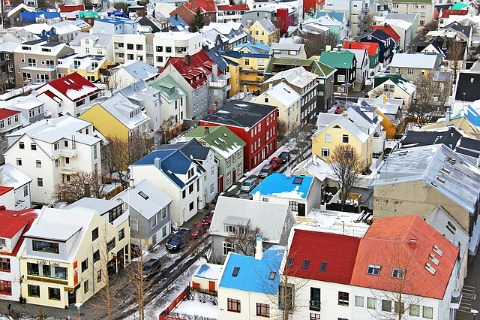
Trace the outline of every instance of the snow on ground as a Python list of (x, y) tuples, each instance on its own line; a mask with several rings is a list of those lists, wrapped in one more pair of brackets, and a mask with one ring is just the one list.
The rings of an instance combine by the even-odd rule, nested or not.
[(209, 301), (203, 302), (197, 300), (186, 300), (181, 302), (177, 308), (172, 311), (178, 314), (186, 314), (190, 315), (201, 316), (211, 318), (218, 318), (218, 306), (213, 304)]
[(245, 172), (245, 176), (247, 177), (253, 175), (257, 176), (264, 165), (268, 164), (273, 157), (279, 156), (280, 153), (285, 151), (289, 151), (293, 149), (294, 147), (294, 145), (289, 145), (287, 144), (280, 147), (267, 159), (266, 159), (256, 167), (251, 170), (252, 171)]

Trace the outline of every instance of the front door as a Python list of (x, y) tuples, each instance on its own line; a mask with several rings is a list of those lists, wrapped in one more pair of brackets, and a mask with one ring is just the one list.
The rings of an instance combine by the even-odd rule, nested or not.
[(305, 216), (305, 204), (303, 203), (298, 203), (298, 216)]
[(237, 179), (236, 174), (236, 169), (235, 167), (232, 171), (232, 183), (235, 183)]
[(76, 290), (75, 290), (71, 292), (68, 292), (68, 301), (69, 305), (77, 303), (76, 302)]

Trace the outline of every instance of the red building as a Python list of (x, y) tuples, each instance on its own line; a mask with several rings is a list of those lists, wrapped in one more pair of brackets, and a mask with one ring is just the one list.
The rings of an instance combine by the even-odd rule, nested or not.
[(232, 100), (214, 112), (206, 116), (199, 124), (201, 126), (214, 126), (225, 125), (246, 143), (244, 150), (244, 164), (247, 171), (259, 165), (262, 161), (266, 159), (277, 149), (278, 125), (278, 109), (275, 107), (236, 100)]
[(282, 36), (288, 33), (288, 28), (295, 25), (295, 18), (293, 10), (289, 12), (289, 9), (285, 8), (280, 8), (278, 9), (277, 10), (277, 28), (279, 29)]

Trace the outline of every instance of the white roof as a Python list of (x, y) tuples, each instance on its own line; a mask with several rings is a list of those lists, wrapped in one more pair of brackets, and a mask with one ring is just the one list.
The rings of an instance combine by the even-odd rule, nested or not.
[[(48, 51), (48, 55), (55, 55), (59, 54), (60, 51), (66, 47), (68, 46), (64, 43), (56, 42), (58, 43), (52, 42), (42, 41), (38, 40), (38, 42), (33, 44), (24, 43), (20, 46), (17, 47), (13, 52), (43, 55), (47, 54), (41, 49), (46, 49), (50, 51)], [(29, 46), (32, 50), (24, 50), (21, 48), (25, 46)]]
[(283, 82), (281, 82), (269, 89), (263, 94), (268, 95), (269, 95), (276, 98), (277, 100), (285, 106), (290, 107), (299, 100), (301, 99), (301, 97), (298, 93)]
[[(185, 31), (173, 32), (160, 32), (154, 33), (154, 37), (156, 38), (173, 40), (188, 40), (196, 37), (200, 34), (197, 32), (193, 33), (186, 30)], [(133, 35), (131, 36), (138, 37), (137, 35)]]
[(328, 178), (332, 180), (337, 181), (338, 179), (330, 165), (316, 155), (315, 154), (298, 164), (292, 171), (293, 174), (300, 174), (305, 172), (314, 177), (320, 181), (324, 182)]
[(10, 164), (5, 164), (0, 167), (0, 184), (3, 186), (12, 187), (15, 189), (17, 189), (32, 181), (32, 179), (26, 175)]
[(29, 110), (36, 107), (43, 105), (45, 104), (36, 97), (37, 96), (30, 95), (28, 96), (20, 96), (4, 101), (0, 101), (0, 108), (8, 108), (21, 111), (24, 110)]
[(325, 130), (331, 127), (336, 124), (338, 124), (348, 131), (356, 138), (362, 143), (366, 142), (369, 136), (365, 133), (356, 125), (351, 121), (349, 119), (346, 115), (332, 114), (326, 113), (320, 115), (317, 120), (317, 127), (320, 129), (311, 137), (313, 138)]
[(398, 19), (385, 19), (384, 22), (392, 26), (396, 26), (402, 29), (407, 30), (412, 26), (412, 23), (409, 22), (404, 20)]
[(393, 57), (391, 64), (391, 68), (399, 67), (408, 68), (416, 68), (433, 69), (435, 66), (437, 60), (437, 56), (433, 54), (411, 53), (396, 53)]
[(306, 70), (302, 67), (297, 67), (288, 70), (279, 72), (277, 73), (266, 81), (263, 83), (268, 83), (279, 80), (284, 79), (290, 84), (301, 88), (305, 87), (317, 78), (317, 75)]
[(232, 30), (236, 31), (240, 30), (243, 26), (241, 23), (237, 23), (232, 21), (229, 21), (225, 23), (212, 22), (209, 25), (202, 28), (202, 32), (206, 32), (213, 29), (217, 30), (219, 32), (224, 35), (230, 34)]
[[(348, 49), (348, 51), (349, 51), (355, 54), (355, 55), (357, 62), (358, 63), (359, 63), (365, 59), (368, 61), (368, 57), (367, 50), (363, 49)], [(358, 68), (358, 64), (357, 65)]]
[(20, 47), (20, 43), (14, 42), (2, 42), (4, 43), (0, 43), (0, 52), (13, 52), (19, 45)]

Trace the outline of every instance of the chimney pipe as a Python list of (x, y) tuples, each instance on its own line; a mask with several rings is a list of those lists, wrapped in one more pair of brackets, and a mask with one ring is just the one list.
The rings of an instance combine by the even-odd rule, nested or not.
[(162, 162), (161, 158), (157, 157), (154, 160), (154, 165), (157, 169), (161, 170), (161, 160)]
[(255, 255), (255, 259), (260, 260), (264, 259), (263, 258), (263, 241), (261, 237), (256, 237), (256, 244)]
[(204, 133), (205, 135), (209, 135), (210, 134), (209, 129), (209, 127), (207, 126), (205, 126), (204, 131), (205, 129)]
[(190, 55), (185, 55), (185, 61), (188, 66), (190, 66)]
[(449, 124), (451, 119), (451, 113), (450, 108), (447, 108), (445, 114), (445, 124)]

